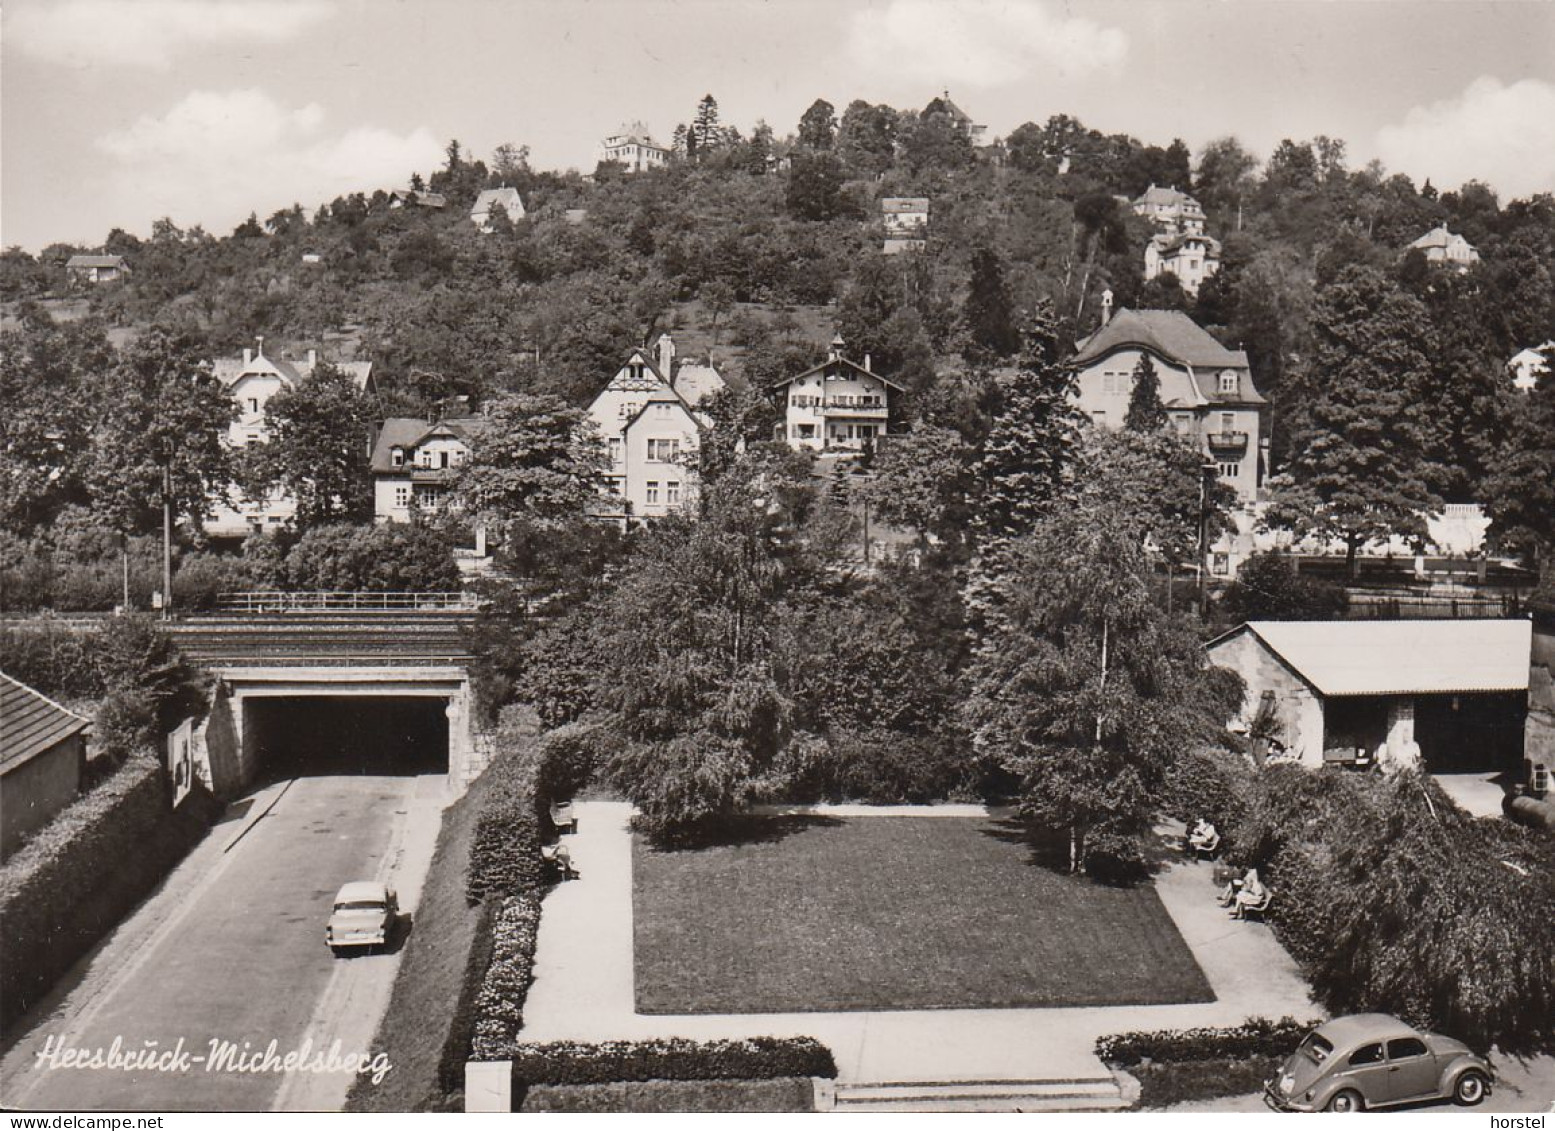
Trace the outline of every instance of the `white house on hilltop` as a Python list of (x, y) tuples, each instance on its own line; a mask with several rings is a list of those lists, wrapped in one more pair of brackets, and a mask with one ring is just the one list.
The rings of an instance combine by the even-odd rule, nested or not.
[(505, 186), (493, 189), (487, 189), (480, 192), (471, 209), (470, 218), (482, 232), (490, 232), (492, 228), (492, 215), (499, 210), (505, 213), (511, 222), (517, 222), (525, 217), (526, 211), (518, 190)]
[(776, 383), (772, 390), (782, 396), (784, 440), (796, 450), (830, 451), (861, 451), (885, 433), (888, 425), (890, 397), (905, 391), (900, 385), (873, 371), (868, 354), (862, 366), (843, 356), (844, 343), (840, 337), (834, 339), (824, 363)]
[(1205, 213), (1199, 202), (1191, 196), (1172, 187), (1161, 187), (1151, 184), (1144, 193), (1133, 201), (1131, 207), (1135, 214), (1145, 217), (1167, 232), (1174, 233), (1203, 233), (1205, 225)]
[(1410, 250), (1422, 250), (1428, 262), (1453, 267), (1460, 271), (1466, 271), (1471, 264), (1479, 261), (1479, 253), (1463, 236), (1452, 233), (1443, 223), (1410, 244)]
[(634, 121), (603, 140), (600, 146), (598, 161), (619, 163), (627, 173), (637, 173), (665, 165), (669, 158), (669, 151), (652, 139), (647, 127), (640, 121)]
[[(254, 348), (244, 348), (240, 357), (216, 358), (212, 371), (238, 407), (225, 439), (228, 447), (237, 450), (269, 441), (265, 412), (269, 399), (283, 389), (294, 388), (311, 377), (320, 362), (316, 349), (309, 349), (301, 359), (266, 355), (261, 337)], [(263, 501), (246, 500), (235, 485), (218, 499), (203, 527), (212, 537), (243, 537), (254, 530), (281, 525), (295, 516), (295, 500), (280, 492)], [(360, 391), (376, 396), (371, 361), (334, 362), (335, 367), (352, 379)]]

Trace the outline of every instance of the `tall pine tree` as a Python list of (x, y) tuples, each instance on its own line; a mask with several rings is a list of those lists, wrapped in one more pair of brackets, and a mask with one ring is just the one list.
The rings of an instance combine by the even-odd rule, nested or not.
[(1132, 374), (1133, 382), (1124, 427), (1132, 432), (1149, 433), (1157, 431), (1166, 424), (1168, 417), (1160, 395), (1160, 383), (1159, 376), (1149, 355), (1142, 352)]
[(963, 311), (963, 318), (971, 343), (971, 351), (993, 358), (1007, 358), (1016, 352), (1020, 345), (1020, 336), (1015, 326), (1011, 300), (1005, 279), (1003, 266), (997, 253), (987, 246), (979, 246), (973, 251), (969, 292)]

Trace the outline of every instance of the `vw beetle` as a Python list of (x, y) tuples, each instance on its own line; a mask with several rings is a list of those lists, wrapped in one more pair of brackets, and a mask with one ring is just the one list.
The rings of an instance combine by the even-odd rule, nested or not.
[(1309, 1033), (1264, 1090), (1265, 1102), (1275, 1110), (1353, 1112), (1371, 1108), (1449, 1098), (1464, 1106), (1479, 1104), (1490, 1094), (1494, 1075), (1489, 1062), (1455, 1039), (1415, 1029), (1386, 1014), (1359, 1014), (1332, 1019)]

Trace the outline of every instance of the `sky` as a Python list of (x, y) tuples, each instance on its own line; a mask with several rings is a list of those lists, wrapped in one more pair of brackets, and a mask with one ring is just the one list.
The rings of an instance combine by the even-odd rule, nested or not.
[(529, 146), (534, 167), (593, 169), (599, 140), (623, 122), (641, 118), (662, 142), (708, 92), (718, 98), (723, 120), (748, 134), (759, 119), (786, 135), (817, 96), (842, 109), (854, 98), (917, 109), (944, 89), (994, 136), (1062, 112), (1096, 128), (1163, 145), (1180, 136), (1195, 150), (1228, 133), (1265, 158), (1282, 138), (1343, 137), (1354, 167), (1372, 159), (1445, 190), (1479, 178), (1507, 199), (1555, 189), (1555, 3), (1548, 0), (495, 0), (5, 0), (0, 18), (0, 242), (36, 251), (53, 241), (97, 244), (113, 226), (144, 236), (158, 217), (224, 235), (248, 215), (406, 183), (412, 172), (437, 169), (450, 138), (481, 158), (506, 141)]

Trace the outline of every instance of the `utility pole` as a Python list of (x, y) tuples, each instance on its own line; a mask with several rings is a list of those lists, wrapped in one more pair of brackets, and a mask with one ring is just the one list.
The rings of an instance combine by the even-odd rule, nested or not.
[(1199, 487), (1198, 542), (1198, 606), (1201, 620), (1207, 615), (1206, 561), (1207, 557), (1207, 489), (1210, 475), (1215, 472), (1215, 466), (1207, 461), (1201, 467)]
[(162, 617), (167, 620), (172, 604), (171, 578), (172, 572), (171, 533), (172, 521), (171, 479), (170, 464), (165, 463), (163, 467), (162, 499), (163, 509)]

